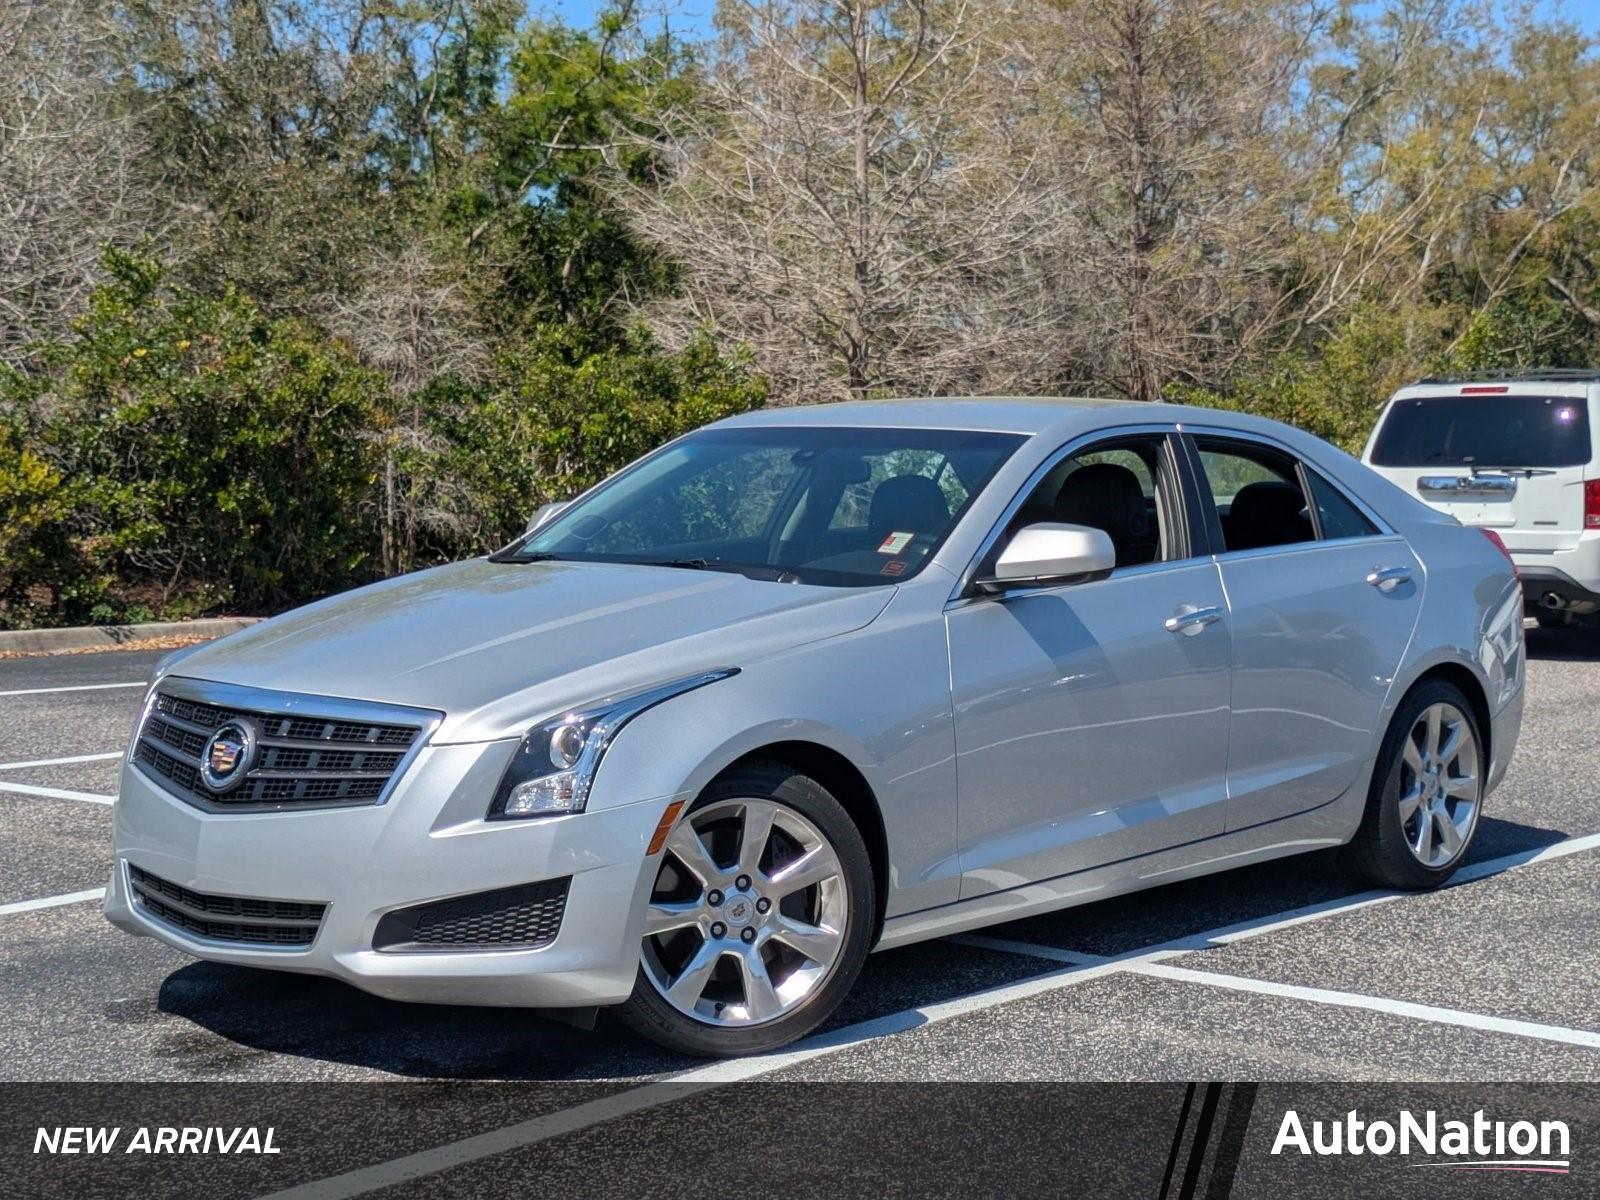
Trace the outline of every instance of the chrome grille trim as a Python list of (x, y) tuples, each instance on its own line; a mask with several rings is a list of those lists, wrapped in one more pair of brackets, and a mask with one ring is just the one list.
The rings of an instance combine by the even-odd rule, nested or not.
[(273, 950), (306, 950), (314, 943), (328, 906), (319, 902), (288, 901), (203, 893), (171, 882), (127, 862), (128, 893), (136, 908), (150, 920), (171, 928), (191, 939), (224, 945)]
[[(163, 790), (200, 809), (224, 813), (292, 811), (382, 804), (442, 720), (442, 714), (431, 710), (216, 683), (180, 677), (160, 679), (148, 700), (129, 762)], [(260, 730), (258, 755), (241, 784), (225, 794), (211, 791), (199, 777), (200, 758), (215, 728), (237, 716), (249, 717)]]

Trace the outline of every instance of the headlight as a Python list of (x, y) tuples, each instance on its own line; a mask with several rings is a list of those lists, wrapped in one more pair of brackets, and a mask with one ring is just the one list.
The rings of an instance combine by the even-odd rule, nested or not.
[(490, 820), (517, 819), (579, 812), (584, 809), (597, 768), (612, 739), (629, 720), (662, 701), (739, 673), (735, 667), (700, 674), (575, 710), (536, 726), (525, 735), (498, 786), (487, 815)]

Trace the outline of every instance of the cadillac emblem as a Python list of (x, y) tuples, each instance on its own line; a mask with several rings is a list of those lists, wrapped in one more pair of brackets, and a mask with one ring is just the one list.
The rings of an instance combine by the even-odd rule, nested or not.
[(201, 778), (206, 787), (215, 793), (224, 793), (238, 786), (248, 773), (256, 753), (257, 737), (253, 724), (243, 719), (233, 718), (217, 728), (202, 751), (200, 767)]

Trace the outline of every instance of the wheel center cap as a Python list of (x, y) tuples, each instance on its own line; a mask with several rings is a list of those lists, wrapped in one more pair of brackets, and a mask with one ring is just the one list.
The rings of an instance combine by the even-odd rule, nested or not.
[(749, 924), (755, 915), (755, 904), (753, 898), (742, 895), (738, 895), (730, 898), (727, 902), (724, 910), (727, 922), (734, 927), (742, 927)]

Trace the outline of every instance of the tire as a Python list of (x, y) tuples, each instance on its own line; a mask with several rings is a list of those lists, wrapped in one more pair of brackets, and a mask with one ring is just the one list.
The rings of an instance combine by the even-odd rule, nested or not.
[[(1457, 687), (1444, 681), (1427, 681), (1404, 697), (1380, 746), (1363, 821), (1348, 849), (1351, 865), (1365, 879), (1382, 887), (1406, 890), (1427, 890), (1439, 887), (1451, 877), (1469, 852), (1483, 808), (1483, 782), (1488, 766), (1482, 733), (1471, 704)], [(1436, 733), (1429, 720), (1435, 711), (1441, 716)]]
[(668, 1049), (703, 1057), (731, 1057), (766, 1052), (802, 1037), (828, 1018), (855, 982), (868, 951), (875, 924), (875, 888), (870, 858), (860, 831), (838, 800), (813, 779), (777, 762), (755, 761), (730, 770), (707, 787), (674, 826), (657, 864), (634, 991), (617, 1013), (636, 1032)]

